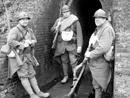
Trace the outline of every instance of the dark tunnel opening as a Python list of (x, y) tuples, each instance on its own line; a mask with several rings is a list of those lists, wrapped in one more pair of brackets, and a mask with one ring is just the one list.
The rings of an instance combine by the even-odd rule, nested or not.
[(95, 29), (95, 25), (93, 16), (96, 10), (99, 10), (97, 9), (102, 8), (101, 6), (101, 2), (100, 4), (99, 0), (95, 0), (93, 3), (93, 0), (77, 0), (75, 4), (76, 13), (80, 21), (82, 27), (83, 35), (84, 44), (83, 45), (83, 53), (82, 53), (83, 55), (88, 45), (88, 42), (91, 35), (94, 31)]
[[(76, 12), (75, 12), (78, 17), (81, 24), (83, 35), (83, 48), (81, 56), (81, 58), (80, 62), (83, 60), (84, 56), (84, 54), (88, 46), (89, 40), (90, 37), (93, 32), (95, 31), (96, 25), (95, 25), (93, 16), (96, 11), (100, 8), (102, 8), (102, 6), (99, 0), (93, 0), (95, 1), (91, 0), (75, 0), (75, 2), (73, 2), (73, 5)], [(113, 83), (112, 81), (109, 85), (110, 93), (111, 95), (109, 96), (113, 96)], [(87, 75), (91, 78), (89, 79), (92, 79), (91, 74)], [(114, 69), (111, 71), (114, 72)], [(112, 77), (113, 80), (114, 77)], [(112, 75), (113, 76), (113, 72)]]

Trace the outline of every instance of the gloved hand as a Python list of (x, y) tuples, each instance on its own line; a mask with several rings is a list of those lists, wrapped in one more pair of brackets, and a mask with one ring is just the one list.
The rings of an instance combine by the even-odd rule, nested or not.
[(79, 45), (77, 48), (77, 53), (81, 53), (82, 49), (81, 45), (80, 47)]

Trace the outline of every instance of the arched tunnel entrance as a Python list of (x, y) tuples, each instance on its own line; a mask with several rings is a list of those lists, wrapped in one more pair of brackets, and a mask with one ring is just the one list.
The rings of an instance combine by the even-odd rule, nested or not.
[(94, 2), (91, 0), (78, 0), (74, 2), (74, 7), (76, 11), (76, 15), (77, 15), (80, 21), (82, 27), (83, 35), (84, 44), (83, 47), (83, 53), (84, 53), (88, 45), (88, 42), (91, 34), (94, 32), (95, 28), (94, 20), (93, 16), (96, 10), (99, 10), (97, 9), (102, 8), (101, 4), (99, 0), (95, 0)]

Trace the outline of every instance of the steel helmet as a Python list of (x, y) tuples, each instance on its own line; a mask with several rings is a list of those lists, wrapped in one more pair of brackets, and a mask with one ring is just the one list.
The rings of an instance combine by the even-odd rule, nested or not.
[(107, 18), (106, 12), (104, 10), (100, 9), (99, 9), (94, 13), (94, 17), (102, 17)]
[(64, 5), (62, 8), (62, 12), (64, 12), (62, 13), (70, 11), (70, 9), (68, 5)]
[(23, 19), (30, 19), (30, 18), (26, 12), (20, 12), (18, 16), (18, 20)]

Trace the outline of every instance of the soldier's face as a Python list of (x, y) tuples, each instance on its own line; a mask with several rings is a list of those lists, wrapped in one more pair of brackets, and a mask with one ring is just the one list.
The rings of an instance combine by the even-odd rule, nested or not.
[(19, 24), (25, 27), (28, 26), (29, 20), (30, 19), (25, 18), (24, 19), (20, 19), (19, 22)]
[(70, 16), (70, 11), (66, 11), (68, 12), (63, 12), (63, 17), (67, 18), (68, 17)]
[(95, 22), (96, 26), (100, 26), (103, 25), (106, 19), (101, 17), (95, 17)]

